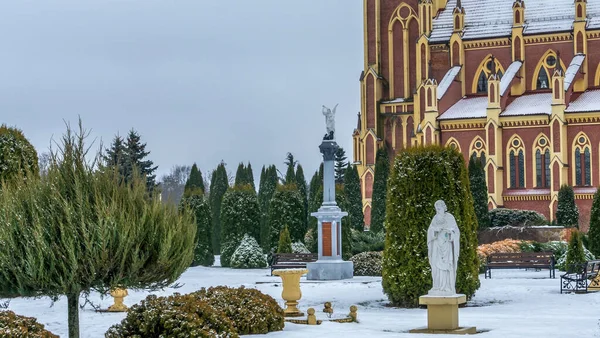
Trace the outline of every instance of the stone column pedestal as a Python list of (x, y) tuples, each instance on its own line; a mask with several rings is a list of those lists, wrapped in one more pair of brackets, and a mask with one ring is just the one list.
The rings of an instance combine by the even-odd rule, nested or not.
[(459, 327), (459, 310), (458, 305), (461, 304), (466, 303), (466, 297), (463, 293), (451, 296), (431, 296), (427, 295), (419, 297), (419, 305), (427, 305), (427, 320), (428, 326), (425, 328), (414, 329), (409, 331), (410, 333), (461, 334), (476, 334), (476, 327)]

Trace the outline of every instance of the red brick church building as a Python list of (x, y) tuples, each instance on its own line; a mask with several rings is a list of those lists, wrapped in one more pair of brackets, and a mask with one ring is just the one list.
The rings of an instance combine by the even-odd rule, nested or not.
[(361, 77), (361, 110), (357, 127), (353, 134), (353, 153), (361, 176), (365, 222), (369, 226), (376, 150), (386, 145), (391, 157), (404, 148), (417, 145), (438, 144), (454, 147), (463, 152), (466, 161), (472, 155), (485, 156), (489, 208), (510, 208), (536, 210), (552, 220), (556, 211), (558, 190), (563, 183), (574, 187), (582, 228), (587, 229), (592, 199), (600, 180), (600, 0), (364, 0), (364, 67)]

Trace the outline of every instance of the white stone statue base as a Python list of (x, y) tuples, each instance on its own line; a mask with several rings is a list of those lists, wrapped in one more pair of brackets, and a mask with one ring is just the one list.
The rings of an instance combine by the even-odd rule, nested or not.
[(336, 280), (349, 279), (353, 278), (353, 262), (347, 261), (331, 261), (321, 260), (316, 262), (311, 263), (307, 263), (307, 268), (309, 271), (307, 276), (307, 280)]

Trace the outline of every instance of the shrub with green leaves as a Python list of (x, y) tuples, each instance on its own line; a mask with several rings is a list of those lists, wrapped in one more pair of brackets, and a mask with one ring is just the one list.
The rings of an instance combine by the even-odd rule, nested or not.
[(600, 256), (600, 190), (597, 190), (594, 197), (590, 214), (589, 229), (587, 233), (588, 237), (587, 239), (590, 251), (596, 256)]
[(263, 294), (259, 290), (242, 287), (236, 288), (232, 288), (224, 286), (219, 286), (206, 289), (204, 288), (191, 294), (199, 299), (208, 303), (214, 308), (222, 310), (225, 316), (231, 320), (238, 335), (257, 334), (265, 334), (271, 332), (283, 330), (284, 324), (284, 314), (283, 310), (271, 296)]
[(434, 203), (438, 200), (444, 200), (448, 211), (454, 216), (460, 231), (460, 256), (458, 263), (456, 286), (457, 293), (464, 293), (469, 299), (480, 286), (478, 270), (479, 262), (476, 251), (477, 247), (477, 223), (470, 190), (467, 172), (462, 154), (452, 149), (435, 146), (408, 148), (396, 157), (388, 183), (386, 222), (386, 238), (383, 262), (382, 282), (384, 290), (392, 304), (410, 307), (418, 306), (419, 297), (427, 293), (432, 284), (431, 269), (428, 261), (427, 230), (435, 213)]
[(368, 252), (372, 251), (381, 252), (384, 250), (385, 232), (359, 231), (352, 229), (352, 251), (353, 255), (355, 255), (364, 252)]
[(11, 311), (0, 311), (0, 337), (4, 337), (8, 338), (13, 337), (42, 338), (58, 338), (59, 336), (53, 334), (45, 329), (43, 324), (37, 322), (36, 318), (18, 315)]
[(270, 249), (277, 248), (280, 233), (284, 225), (287, 225), (290, 235), (292, 241), (299, 241), (303, 240), (306, 230), (306, 217), (304, 211), (304, 203), (296, 185), (294, 184), (288, 184), (286, 185), (278, 186), (270, 202), (268, 218), (268, 226), (270, 230)]
[(220, 207), (221, 209), (220, 221), (221, 231), (221, 265), (229, 268), (231, 256), (240, 244), (245, 234), (248, 234), (256, 239), (260, 239), (260, 223), (261, 215), (257, 195), (250, 184), (236, 186), (225, 193)]
[(575, 197), (574, 193), (573, 188), (567, 185), (563, 185), (560, 189), (558, 195), (558, 201), (557, 206), (556, 217), (557, 225), (567, 227), (578, 227), (579, 215), (579, 211), (577, 206), (575, 202)]
[(354, 263), (354, 276), (382, 276), (382, 268), (383, 252), (364, 252), (353, 256), (349, 259)]
[(567, 269), (572, 265), (584, 263), (588, 260), (594, 260), (594, 255), (589, 252), (583, 245), (580, 232), (575, 230), (576, 231), (571, 232), (571, 237), (568, 244), (568, 248), (565, 254), (560, 258), (558, 263), (559, 269), (563, 270)]
[(234, 338), (238, 337), (233, 321), (223, 313), (223, 309), (215, 307), (207, 301), (192, 294), (184, 295), (176, 293), (167, 297), (158, 297), (154, 295), (150, 295), (139, 304), (132, 306), (127, 312), (127, 316), (120, 323), (113, 326), (106, 332), (105, 337), (110, 338), (143, 337), (169, 337), (180, 338), (197, 337), (208, 338), (227, 337)]
[(278, 246), (277, 251), (277, 253), (292, 253), (292, 243), (290, 235), (288, 229), (287, 224), (281, 231), (280, 233)]
[(486, 183), (486, 178), (484, 166), (485, 166), (485, 157), (471, 156), (468, 167), (470, 187), (473, 198), (475, 211), (478, 222), (478, 226), (480, 229), (489, 227), (490, 223), (488, 207), (488, 191)]
[(25, 178), (29, 176), (35, 177), (39, 177), (38, 157), (35, 149), (25, 137), (21, 130), (12, 127), (8, 127), (4, 124), (0, 126), (0, 182), (21, 176)]
[(535, 211), (529, 210), (508, 209), (500, 208), (489, 211), (490, 222), (492, 227), (497, 227), (512, 226), (516, 227), (545, 225), (549, 223), (543, 215)]
[(246, 234), (239, 245), (231, 256), (230, 265), (233, 268), (251, 269), (254, 268), (263, 268), (267, 266), (267, 262), (265, 256), (262, 251), (262, 249), (254, 237)]

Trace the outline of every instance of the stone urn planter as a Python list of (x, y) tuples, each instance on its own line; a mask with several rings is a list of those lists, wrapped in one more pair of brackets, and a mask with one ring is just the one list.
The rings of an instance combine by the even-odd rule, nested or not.
[(281, 269), (273, 271), (273, 275), (280, 276), (282, 280), (283, 291), (282, 292), (282, 297), (286, 302), (286, 308), (284, 312), (284, 317), (299, 317), (305, 315), (297, 308), (298, 302), (302, 296), (300, 288), (300, 280), (301, 276), (308, 273), (308, 269)]
[(110, 295), (114, 298), (114, 304), (108, 308), (109, 313), (110, 312), (125, 312), (128, 310), (127, 306), (123, 304), (123, 298), (127, 296), (128, 294), (127, 289), (115, 288), (110, 291)]

